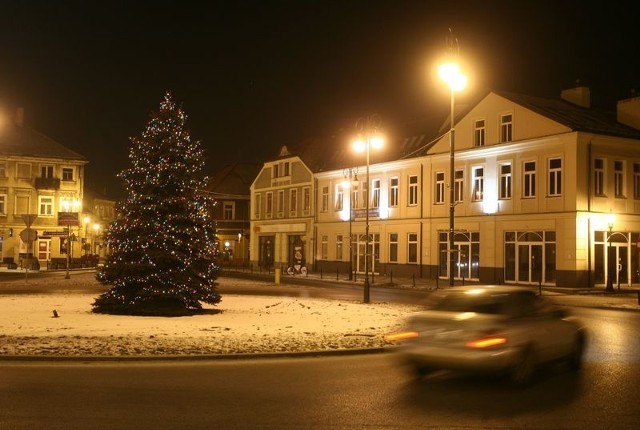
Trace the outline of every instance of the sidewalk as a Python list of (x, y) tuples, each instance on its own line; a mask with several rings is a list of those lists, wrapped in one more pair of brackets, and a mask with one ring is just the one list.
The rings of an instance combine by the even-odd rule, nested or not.
[[(640, 286), (622, 287), (618, 290), (616, 285), (613, 292), (605, 292), (604, 287), (600, 286), (591, 289), (581, 288), (563, 288), (551, 286), (534, 286), (522, 288), (534, 288), (546, 296), (552, 296), (553, 300), (562, 305), (569, 306), (601, 308), (611, 308), (623, 310), (633, 310), (640, 311)], [(447, 282), (439, 282), (435, 280), (415, 277), (392, 277), (379, 275), (370, 280), (371, 288), (390, 288), (415, 290), (427, 292), (449, 287)], [(349, 280), (346, 274), (332, 274), (312, 272), (305, 275), (294, 275), (280, 274), (280, 282), (284, 284), (312, 285), (320, 283), (343, 284), (363, 287), (364, 279), (363, 275), (359, 274), (355, 280)], [(275, 282), (275, 273), (242, 271), (223, 268), (220, 276), (236, 277), (268, 281)], [(455, 286), (462, 286), (463, 282), (456, 282)]]

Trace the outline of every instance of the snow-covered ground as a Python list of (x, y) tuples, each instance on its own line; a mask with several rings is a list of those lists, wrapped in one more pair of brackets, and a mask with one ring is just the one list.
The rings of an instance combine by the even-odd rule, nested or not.
[[(97, 295), (71, 291), (95, 281), (91, 273), (66, 279), (60, 277), (37, 279), (30, 282), (42, 282), (51, 288), (62, 285), (70, 291), (50, 294), (0, 295), (0, 356), (136, 356), (157, 355), (168, 356), (315, 351), (335, 350), (387, 346), (383, 336), (401, 328), (404, 317), (420, 308), (416, 306), (383, 304), (317, 299), (268, 296), (222, 295), (222, 301), (216, 306), (205, 306), (207, 312), (201, 315), (180, 317), (148, 317), (116, 316), (91, 313), (91, 304)], [(255, 281), (220, 278), (219, 283), (251, 284)]]

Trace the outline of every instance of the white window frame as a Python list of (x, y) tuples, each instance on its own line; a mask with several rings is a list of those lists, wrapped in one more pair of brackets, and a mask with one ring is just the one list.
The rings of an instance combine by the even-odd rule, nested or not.
[[(523, 198), (536, 198), (536, 176), (537, 166), (535, 160), (523, 161), (523, 172), (522, 195)], [(533, 167), (533, 169), (529, 168)]]
[(504, 143), (513, 141), (513, 113), (500, 114), (500, 142)]
[(298, 189), (292, 187), (289, 191), (289, 216), (291, 217), (295, 217), (297, 216), (298, 194)]
[(388, 259), (389, 263), (398, 263), (398, 237), (399, 237), (398, 233), (389, 233), (389, 255)]
[(276, 201), (277, 209), (277, 218), (282, 218), (284, 217), (285, 207), (284, 209), (285, 203), (285, 194), (283, 189), (277, 191), (277, 203)]
[(419, 181), (417, 175), (409, 175), (408, 180), (408, 206), (418, 206), (418, 185)]
[(472, 168), (472, 200), (477, 202), (479, 201), (483, 201), (484, 185), (484, 166), (476, 166)]
[(270, 191), (266, 193), (266, 200), (265, 215), (265, 219), (272, 219), (273, 217), (273, 192)]
[(594, 158), (593, 162), (594, 182), (594, 195), (599, 196), (605, 196), (606, 162), (604, 158)]
[(223, 220), (234, 220), (235, 218), (235, 202), (231, 201), (224, 201), (223, 204), (222, 212), (222, 216)]
[(337, 184), (339, 185), (336, 185), (335, 209), (336, 211), (340, 211), (343, 209), (344, 205), (344, 190), (342, 184)]
[(5, 162), (0, 162), (0, 178), (6, 178), (7, 176), (7, 163)]
[(38, 216), (47, 217), (54, 217), (55, 196), (38, 196)]
[(310, 215), (311, 207), (311, 198), (310, 187), (306, 186), (305, 188), (304, 186), (302, 191), (303, 197), (303, 215), (306, 216)]
[[(499, 166), (499, 199), (504, 200), (508, 200), (512, 198), (513, 176), (512, 168), (513, 170), (512, 163), (500, 163)], [(503, 168), (508, 168), (508, 171), (507, 171)]]
[[(548, 196), (555, 197), (562, 195), (562, 158), (558, 157), (548, 158)], [(559, 166), (553, 166), (552, 164), (557, 163), (555, 162), (559, 162)]]
[(342, 234), (337, 234), (336, 237), (336, 260), (340, 262), (343, 258), (343, 245), (344, 239)]
[(399, 204), (399, 179), (397, 176), (389, 178), (389, 207), (397, 207)]
[[(418, 244), (418, 234), (414, 232), (407, 233), (407, 264), (417, 264), (419, 259)], [(415, 261), (412, 257), (412, 249), (414, 251)]]
[(474, 147), (480, 147), (485, 146), (486, 123), (485, 119), (478, 119), (474, 121)]
[(254, 218), (256, 219), (260, 219), (261, 217), (261, 209), (262, 197), (261, 193), (256, 193), (254, 197)]
[(7, 214), (7, 195), (3, 193), (4, 194), (0, 194), (0, 216), (6, 216)]
[(328, 235), (322, 235), (321, 238), (321, 260), (328, 260)]
[(625, 198), (625, 180), (626, 164), (624, 160), (614, 160), (614, 196), (617, 198)]
[(329, 187), (324, 185), (321, 189), (321, 212), (326, 212), (328, 211), (329, 203)]
[(75, 168), (73, 167), (62, 167), (62, 175), (61, 179), (62, 181), (73, 182), (75, 179)]
[(381, 180), (376, 178), (372, 180), (372, 192), (371, 207), (374, 208), (378, 208), (380, 207), (381, 185)]
[(435, 173), (435, 178), (434, 203), (439, 205), (445, 203), (445, 186), (446, 182), (445, 176), (445, 172), (441, 171)]
[(464, 201), (464, 170), (460, 169), (455, 170), (454, 185), (454, 202), (456, 203)]

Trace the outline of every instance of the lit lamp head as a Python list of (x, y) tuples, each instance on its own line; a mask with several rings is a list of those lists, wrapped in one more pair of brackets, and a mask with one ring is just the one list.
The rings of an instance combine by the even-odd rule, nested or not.
[(606, 219), (609, 230), (612, 230), (615, 222), (615, 215), (611, 213), (610, 214), (606, 216), (608, 217)]
[(457, 92), (461, 91), (466, 87), (467, 81), (467, 77), (461, 72), (460, 67), (455, 63), (449, 62), (444, 64), (443, 64), (438, 67), (438, 74), (441, 79), (447, 83), (452, 92)]

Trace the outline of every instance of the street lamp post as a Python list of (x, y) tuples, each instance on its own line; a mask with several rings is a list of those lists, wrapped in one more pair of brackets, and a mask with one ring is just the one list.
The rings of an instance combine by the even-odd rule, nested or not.
[[(439, 77), (446, 82), (450, 90), (450, 131), (449, 135), (450, 155), (450, 174), (449, 219), (449, 283), (450, 287), (454, 285), (454, 271), (453, 269), (455, 261), (454, 247), (455, 213), (455, 147), (455, 122), (454, 118), (455, 98), (455, 92), (463, 90), (466, 85), (467, 78), (460, 70), (459, 65), (452, 61), (439, 66), (438, 71)], [(448, 44), (449, 50), (449, 54), (453, 57), (457, 56), (458, 45), (456, 40), (450, 32), (450, 39)]]
[(358, 140), (354, 143), (354, 149), (359, 152), (366, 152), (366, 182), (365, 205), (365, 256), (364, 292), (363, 303), (370, 303), (369, 263), (371, 255), (369, 251), (370, 244), (369, 227), (369, 210), (370, 188), (369, 167), (370, 169), (370, 150), (372, 145), (375, 148), (381, 148), (383, 143), (382, 139), (378, 134), (380, 126), (380, 119), (376, 114), (359, 119), (356, 123), (356, 128), (360, 135)]
[(608, 292), (613, 292), (613, 272), (612, 268), (616, 268), (614, 259), (614, 264), (611, 263), (612, 259), (612, 232), (615, 220), (613, 214), (610, 214), (607, 219), (609, 232), (609, 235), (607, 239), (608, 243), (607, 264), (607, 281), (605, 291)]

